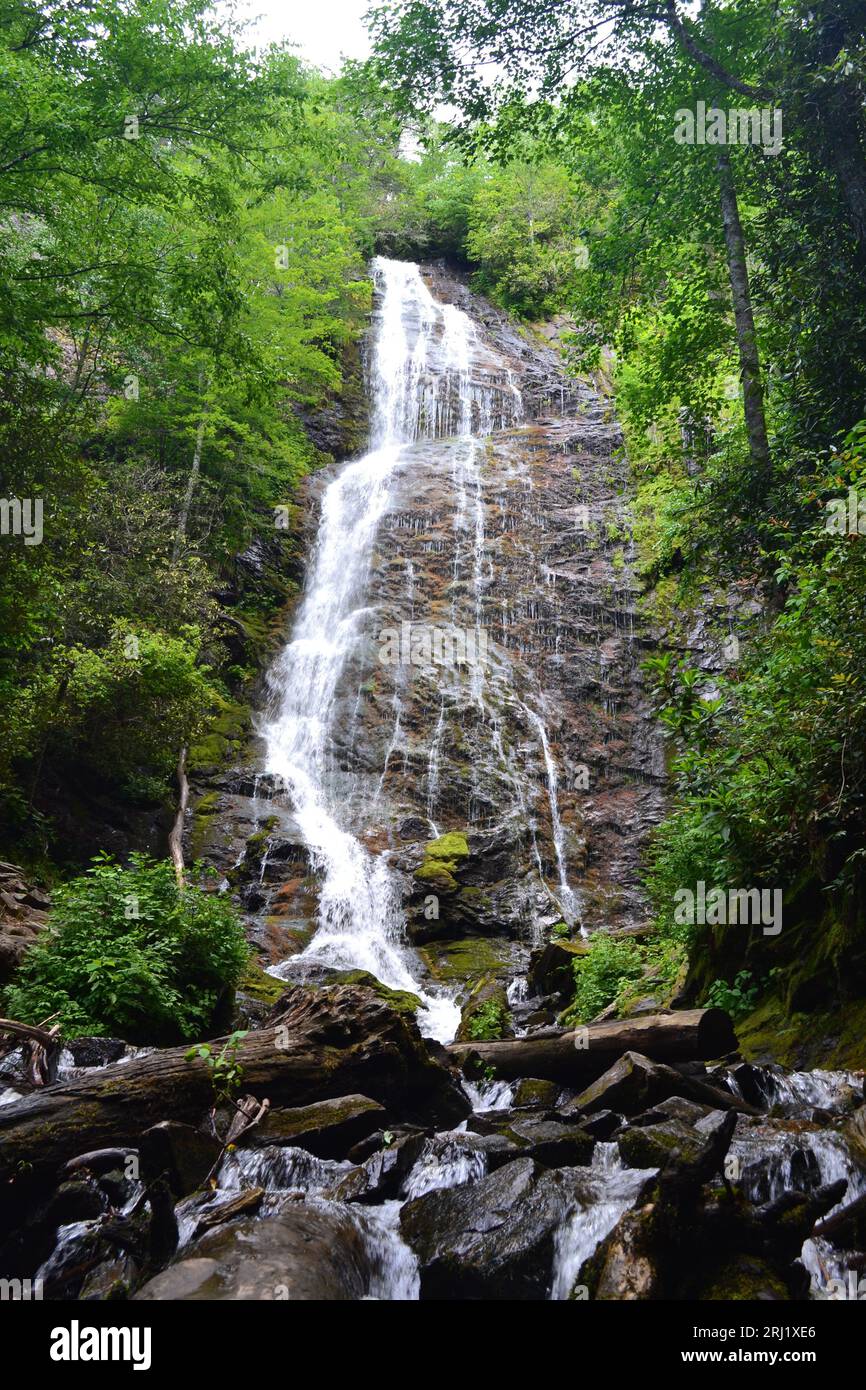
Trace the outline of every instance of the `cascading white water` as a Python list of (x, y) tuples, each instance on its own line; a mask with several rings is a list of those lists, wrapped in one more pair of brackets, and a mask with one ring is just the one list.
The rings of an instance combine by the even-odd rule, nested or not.
[(471, 472), (475, 465), (475, 437), (515, 419), (520, 398), (510, 379), (504, 389), (473, 381), (470, 366), (479, 335), (472, 321), (458, 307), (436, 303), (415, 265), (378, 258), (373, 267), (379, 298), (371, 374), (373, 415), (371, 451), (342, 469), (323, 494), (319, 531), (305, 595), (293, 635), (271, 672), (272, 702), (265, 728), (266, 770), (287, 794), (320, 885), (318, 931), (302, 955), (276, 968), (285, 975), (301, 960), (370, 971), (389, 986), (419, 993), (425, 1006), (419, 1022), (426, 1033), (443, 1041), (453, 1037), (460, 1014), (450, 998), (425, 992), (416, 979), (414, 961), (402, 943), (402, 914), (392, 875), (383, 857), (370, 854), (354, 832), (332, 743), (339, 683), (363, 638), (368, 608), (367, 583), (376, 533), (387, 508), (394, 476), (405, 461), (406, 447), (421, 438), (454, 435), (465, 438)]

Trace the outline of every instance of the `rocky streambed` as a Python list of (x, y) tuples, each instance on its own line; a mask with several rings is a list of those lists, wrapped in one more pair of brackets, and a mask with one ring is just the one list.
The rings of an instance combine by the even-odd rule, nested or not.
[[(45, 1298), (398, 1300), (697, 1299), (852, 1297), (866, 1260), (866, 1119), (862, 1073), (788, 1073), (727, 1058), (656, 1061), (628, 1049), (590, 1081), (594, 1028), (580, 1062), (581, 1085), (543, 1078), (495, 1079), (477, 1054), (423, 1040), (412, 1015), (367, 986), (298, 986), (292, 989), (267, 1026), (247, 1034), (236, 1052), (243, 1079), (233, 1105), (215, 1095), (206, 1062), (177, 1048), (135, 1054), (99, 1040), (67, 1049), (56, 1084), (27, 1093), (16, 1052), (6, 1055), (0, 1121), (3, 1239), (0, 1264), (8, 1278), (37, 1281)], [(230, 1138), (240, 1102), (269, 1100), (253, 1125)]]

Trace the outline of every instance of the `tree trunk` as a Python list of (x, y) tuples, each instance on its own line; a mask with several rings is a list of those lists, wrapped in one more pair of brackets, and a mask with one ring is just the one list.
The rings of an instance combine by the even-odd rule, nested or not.
[(766, 424), (759, 358), (746, 259), (745, 243), (739, 213), (737, 196), (729, 153), (727, 147), (720, 147), (716, 160), (719, 181), (721, 206), (733, 303), (744, 400), (744, 412), (751, 456), (760, 473), (767, 477), (772, 466)]
[[(269, 1028), (250, 1032), (240, 1040), (235, 1055), (244, 1092), (261, 1099), (269, 1098), (272, 1107), (299, 1106), (324, 1099), (360, 1093), (387, 1106), (392, 1114), (450, 1126), (467, 1116), (469, 1104), (449, 1070), (433, 1058), (414, 1027), (369, 989), (342, 986), (303, 997)], [(11, 1198), (17, 1177), (39, 1181), (56, 1174), (61, 1166), (87, 1150), (135, 1145), (144, 1131), (165, 1119), (201, 1124), (215, 1102), (209, 1066), (185, 1045), (93, 1071), (89, 1076), (49, 1088), (0, 1109), (0, 1185)], [(226, 1039), (211, 1042), (212, 1054), (218, 1055)]]
[(169, 836), (168, 844), (170, 856), (174, 865), (178, 888), (184, 890), (183, 829), (189, 794), (189, 785), (186, 773), (186, 746), (180, 752), (177, 769), (177, 777), (179, 789), (179, 797), (176, 818)]
[(458, 1063), (465, 1065), (473, 1055), (478, 1056), (482, 1067), (491, 1066), (497, 1079), (513, 1080), (525, 1077), (556, 1080), (568, 1084), (585, 1085), (599, 1077), (627, 1051), (634, 1051), (657, 1062), (669, 1063), (717, 1058), (736, 1048), (736, 1037), (728, 1014), (719, 1009), (698, 1009), (588, 1025), (584, 1028), (549, 1036), (535, 1036), (499, 1042), (450, 1044), (447, 1050)]

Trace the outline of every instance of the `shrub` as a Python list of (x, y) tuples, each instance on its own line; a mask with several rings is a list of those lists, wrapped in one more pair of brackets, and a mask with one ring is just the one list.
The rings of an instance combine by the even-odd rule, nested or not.
[(500, 1039), (503, 1035), (507, 1018), (507, 1012), (500, 1000), (490, 999), (481, 1005), (471, 1018), (468, 1027), (469, 1037), (474, 1041), (494, 1041)]
[(603, 933), (597, 933), (591, 939), (589, 952), (575, 959), (574, 967), (576, 988), (574, 998), (563, 1018), (563, 1023), (587, 1023), (616, 998), (620, 990), (627, 982), (635, 980), (642, 974), (645, 963), (645, 954), (637, 942), (627, 939), (617, 939)]
[(725, 1009), (733, 1018), (744, 1017), (756, 1007), (760, 992), (760, 985), (753, 977), (751, 971), (745, 970), (737, 973), (732, 985), (721, 979), (715, 980), (708, 990), (705, 1002), (707, 1006)]
[(195, 885), (179, 890), (171, 863), (133, 855), (127, 868), (102, 855), (95, 859), (91, 869), (57, 889), (49, 926), (26, 957), (14, 982), (5, 992), (4, 1008), (13, 1017), (32, 1024), (56, 1015), (66, 1037), (86, 1034), (118, 1036), (136, 1043), (161, 1044), (207, 1036), (218, 1007), (239, 982), (249, 956), (240, 920), (228, 899)]

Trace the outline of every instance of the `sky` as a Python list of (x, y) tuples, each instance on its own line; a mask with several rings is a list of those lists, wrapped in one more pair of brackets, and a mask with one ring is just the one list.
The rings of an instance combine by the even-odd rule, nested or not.
[(286, 40), (297, 45), (299, 55), (313, 65), (337, 72), (343, 55), (360, 60), (369, 54), (369, 44), (362, 20), (363, 13), (370, 7), (370, 0), (237, 0), (237, 13), (246, 17), (261, 16), (250, 36), (251, 46)]

